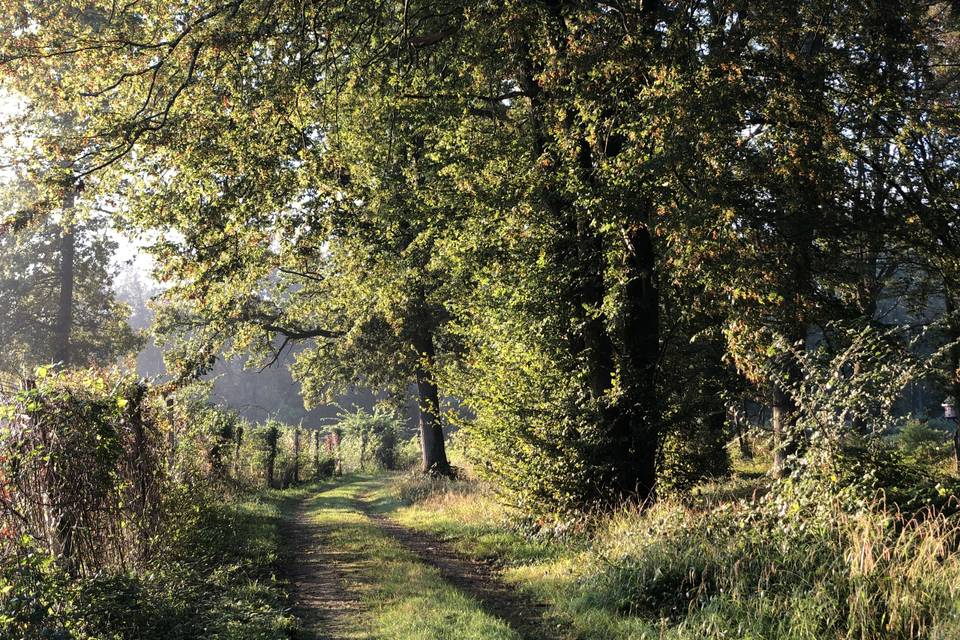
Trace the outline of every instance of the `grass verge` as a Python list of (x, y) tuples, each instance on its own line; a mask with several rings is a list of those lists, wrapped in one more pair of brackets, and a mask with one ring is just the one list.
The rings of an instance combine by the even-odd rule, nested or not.
[(517, 529), (493, 496), (468, 483), (397, 476), (382, 479), (372, 493), (377, 509), (404, 525), (445, 538), (465, 555), (494, 560), (502, 565), (504, 577), (549, 606), (546, 614), (560, 639), (673, 639), (727, 638), (817, 640), (824, 638), (897, 639), (960, 637), (960, 521), (957, 516), (928, 510), (914, 515), (903, 514), (881, 502), (845, 503), (834, 497), (780, 489), (778, 495), (756, 498), (759, 492), (742, 478), (705, 487), (693, 503), (666, 499), (645, 511), (624, 509), (599, 523), (590, 535), (538, 540)]

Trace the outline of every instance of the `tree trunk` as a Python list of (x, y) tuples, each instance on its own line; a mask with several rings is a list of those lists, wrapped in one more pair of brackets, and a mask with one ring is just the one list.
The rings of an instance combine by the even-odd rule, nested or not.
[[(615, 368), (613, 342), (608, 332), (606, 315), (601, 311), (607, 293), (604, 279), (605, 265), (604, 241), (585, 216), (573, 214), (576, 220), (570, 227), (575, 230), (578, 256), (574, 310), (583, 326), (581, 347), (588, 366), (588, 382), (592, 397), (600, 402), (612, 385)], [(581, 138), (579, 144), (578, 163), (587, 183), (592, 182), (594, 164), (589, 144)], [(572, 214), (565, 210), (562, 215), (567, 217)]]
[(234, 479), (240, 479), (240, 472), (241, 450), (243, 441), (244, 431), (243, 427), (238, 425), (236, 432), (235, 452), (233, 470)]
[[(951, 289), (947, 287), (945, 291), (945, 310), (948, 324), (947, 329), (950, 343), (949, 354), (948, 388), (955, 407), (960, 406), (960, 343), (960, 320), (957, 316), (956, 306)], [(954, 455), (957, 468), (960, 472), (960, 418), (954, 418), (956, 425), (954, 435)]]
[(659, 452), (660, 418), (656, 379), (656, 370), (659, 362), (660, 344), (659, 292), (655, 277), (655, 257), (653, 243), (648, 224), (649, 203), (644, 202), (636, 213), (634, 227), (624, 232), (626, 247), (626, 261), (629, 277), (624, 294), (623, 323), (620, 328), (623, 347), (622, 360), (622, 375), (625, 392), (615, 409), (617, 414), (614, 418), (613, 458), (618, 472), (618, 491), (642, 501), (652, 498), (655, 486), (657, 457)]
[(367, 431), (361, 431), (359, 435), (359, 467), (361, 471), (365, 471), (366, 463)]
[[(792, 432), (797, 408), (795, 403), (787, 388), (790, 380), (775, 379), (772, 384), (772, 418), (775, 449), (773, 471), (775, 475), (783, 475), (787, 470), (787, 459), (797, 451), (795, 436)], [(785, 374), (789, 378), (789, 374)]]
[(414, 347), (417, 353), (416, 376), (420, 415), (419, 421), (422, 451), (422, 472), (438, 476), (448, 476), (453, 474), (446, 455), (443, 430), (439, 415), (439, 397), (438, 388), (433, 377), (435, 351), (432, 334), (424, 328), (414, 338)]
[(342, 476), (343, 471), (342, 458), (342, 449), (341, 445), (342, 439), (342, 432), (338, 429), (334, 429), (333, 434), (334, 438), (335, 462), (334, 475), (338, 477)]
[[(798, 418), (798, 408), (792, 394), (792, 387), (800, 381), (802, 373), (795, 349), (805, 352), (808, 323), (806, 305), (813, 288), (813, 269), (812, 260), (816, 221), (807, 211), (817, 211), (816, 185), (809, 184), (803, 197), (809, 200), (804, 207), (800, 207), (789, 213), (783, 230), (789, 244), (789, 254), (791, 268), (787, 271), (783, 286), (784, 298), (787, 302), (781, 326), (788, 344), (785, 352), (779, 354), (780, 366), (773, 372), (772, 389), (773, 426), (775, 445), (773, 472), (775, 476), (784, 476), (789, 470), (786, 466), (787, 458), (797, 453), (800, 442), (795, 426)], [(818, 141), (813, 149), (821, 148)]]
[[(787, 463), (788, 458), (798, 452), (800, 435), (795, 431), (798, 417), (798, 408), (791, 388), (799, 382), (802, 374), (796, 355), (791, 350), (795, 348), (805, 349), (806, 332), (803, 323), (799, 321), (787, 337), (790, 343), (787, 352), (780, 354), (781, 364), (775, 371), (771, 383), (772, 403), (772, 424), (775, 450), (773, 466), (771, 470), (774, 476), (781, 477), (790, 472)], [(803, 343), (798, 348), (797, 343)]]
[(267, 452), (266, 468), (267, 478), (267, 486), (273, 489), (275, 477), (275, 466), (277, 454), (277, 450), (279, 435), (279, 431), (274, 427), (269, 427), (268, 431), (266, 435), (268, 449)]
[(166, 395), (165, 402), (167, 417), (169, 423), (168, 442), (168, 468), (172, 476), (176, 466), (178, 443), (176, 424), (175, 405), (174, 397), (170, 395)]
[[(623, 324), (618, 328), (619, 342), (614, 340), (608, 320), (600, 311), (607, 293), (605, 286), (606, 252), (605, 239), (584, 212), (576, 210), (562, 191), (547, 186), (541, 193), (544, 206), (564, 229), (574, 243), (576, 282), (570, 293), (575, 322), (579, 320), (583, 330), (572, 342), (573, 353), (584, 358), (587, 369), (587, 392), (601, 404), (603, 425), (609, 435), (598, 454), (612, 474), (598, 497), (630, 497), (644, 501), (652, 497), (656, 476), (656, 463), (659, 450), (659, 418), (655, 374), (659, 358), (659, 294), (655, 279), (655, 256), (649, 227), (651, 207), (648, 201), (624, 203), (632, 226), (624, 230), (628, 279), (624, 294)], [(574, 126), (575, 106), (545, 92), (538, 79), (540, 69), (531, 53), (528, 40), (520, 33), (513, 36), (521, 68), (518, 81), (531, 102), (530, 126), (532, 131), (533, 155), (551, 178), (562, 174), (558, 158), (543, 164), (552, 134), (546, 123), (557, 106), (562, 110), (565, 135), (577, 137), (576, 167), (584, 181), (600, 192), (603, 187), (596, 182), (598, 159), (586, 138)], [(551, 25), (551, 44), (562, 58), (567, 53), (569, 26), (565, 21), (562, 2), (549, 2), (546, 7)], [(645, 2), (643, 9), (644, 27), (653, 28), (659, 2)], [(611, 403), (606, 397), (618, 372), (623, 378), (624, 392)], [(609, 158), (617, 143), (602, 152)]]
[[(75, 250), (75, 238), (73, 226), (69, 226), (63, 232), (61, 238), (61, 258), (59, 278), (59, 286), (58, 313), (55, 327), (53, 351), (54, 359), (66, 367), (71, 364), (71, 350), (70, 337), (73, 318), (74, 274)], [(73, 206), (75, 197), (72, 190), (65, 199), (64, 209), (68, 212)]]

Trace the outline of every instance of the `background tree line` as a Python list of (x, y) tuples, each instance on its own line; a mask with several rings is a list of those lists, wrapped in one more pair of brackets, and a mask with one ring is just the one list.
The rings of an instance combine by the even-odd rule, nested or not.
[[(37, 173), (36, 211), (65, 211), (68, 196), (81, 212), (107, 197), (127, 230), (150, 238), (165, 291), (156, 330), (178, 341), (169, 363), (180, 381), (206, 373), (223, 347), (271, 362), (296, 345), (294, 371), (309, 405), (357, 383), (394, 392), (417, 385), (424, 470), (451, 473), (443, 445), (442, 396), (462, 399), (473, 455), (517, 505), (530, 512), (561, 513), (650, 497), (676, 457), (707, 450), (693, 472), (723, 471), (729, 408), (750, 400), (771, 406), (780, 473), (804, 450), (804, 362), (822, 352), (842, 354), (859, 330), (889, 326), (892, 309), (940, 328), (930, 352), (943, 345), (938, 384), (959, 397), (960, 216), (958, 211), (957, 8), (947, 1), (750, 3), (716, 0), (620, 2), (431, 0), (334, 4), (259, 0), (199, 1), (144, 6), (96, 2), (7, 2), (0, 48), (4, 84), (27, 102), (11, 126), (37, 142), (24, 149)], [(863, 402), (844, 415), (850, 432), (877, 425), (877, 403)], [(860, 359), (843, 369), (852, 380), (869, 380), (871, 359)], [(883, 335), (906, 348), (915, 325)]]

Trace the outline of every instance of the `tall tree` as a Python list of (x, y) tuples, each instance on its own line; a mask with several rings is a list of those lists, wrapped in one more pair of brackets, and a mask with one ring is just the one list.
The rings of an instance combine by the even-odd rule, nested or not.
[[(49, 220), (0, 237), (0, 337), (5, 347), (0, 359), (0, 369), (10, 374), (29, 374), (36, 366), (57, 363), (80, 365), (106, 365), (115, 362), (117, 358), (134, 352), (140, 341), (127, 324), (128, 308), (116, 301), (112, 287), (115, 270), (111, 258), (116, 247), (101, 225), (91, 221), (74, 226), (72, 270), (67, 286), (74, 289), (66, 301), (63, 296), (65, 233), (57, 221)], [(69, 357), (65, 360), (65, 345), (69, 350)]]
[[(163, 322), (184, 331), (183, 372), (203, 371), (222, 343), (269, 356), (293, 341), (304, 343), (296, 369), (310, 395), (328, 381), (416, 380), (423, 395), (424, 443), (437, 434), (440, 388), (460, 396), (476, 413), (470, 426), (491, 470), (525, 508), (560, 511), (653, 497), (662, 438), (679, 394), (671, 385), (701, 369), (704, 397), (738, 384), (723, 368), (715, 325), (724, 323), (728, 353), (772, 401), (782, 461), (803, 442), (794, 432), (799, 355), (815, 332), (827, 336), (830, 319), (864, 322), (883, 288), (885, 255), (910, 206), (950, 213), (952, 164), (940, 162), (937, 182), (916, 161), (933, 148), (908, 134), (935, 120), (933, 107), (912, 101), (923, 84), (910, 76), (930, 61), (931, 2), (903, 2), (895, 12), (864, 0), (787, 4), (702, 0), (675, 2), (500, 2), (442, 0), (336, 5), (260, 0), (220, 3), (198, 0), (174, 5), (88, 3), (81, 15), (70, 2), (28, 2), (4, 18), (15, 35), (0, 52), (36, 97), (50, 90), (37, 79), (67, 56), (75, 70), (56, 95), (85, 121), (84, 159), (74, 170), (123, 195), (122, 213), (133, 227), (159, 232), (156, 255), (178, 305)], [(711, 337), (684, 361), (677, 335)], [(681, 313), (670, 296), (680, 290), (697, 300)], [(708, 422), (720, 425), (719, 403), (711, 403)], [(899, 177), (909, 175), (911, 190), (896, 192)]]

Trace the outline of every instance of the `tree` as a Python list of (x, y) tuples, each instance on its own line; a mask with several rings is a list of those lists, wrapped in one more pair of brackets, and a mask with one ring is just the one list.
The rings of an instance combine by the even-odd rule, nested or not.
[[(484, 2), (445, 0), (340, 6), (279, 2), (195, 2), (169, 6), (91, 4), (80, 18), (69, 3), (29, 3), (6, 18), (14, 35), (0, 55), (18, 64), (33, 97), (49, 90), (36, 80), (59, 58), (68, 57), (75, 70), (56, 95), (86, 123), (83, 164), (74, 172), (123, 197), (119, 212), (133, 228), (154, 230), (160, 275), (172, 284), (161, 328), (184, 335), (175, 358), (184, 377), (206, 371), (222, 345), (271, 358), (297, 342), (296, 372), (309, 396), (322, 396), (325, 385), (420, 383), (426, 467), (442, 459), (439, 449), (439, 388), (462, 399), (475, 415), (468, 423), (482, 460), (522, 508), (556, 513), (654, 497), (664, 434), (676, 434), (676, 408), (689, 391), (703, 411), (691, 419), (722, 440), (722, 397), (742, 384), (725, 366), (729, 359), (772, 403), (781, 466), (804, 446), (796, 421), (803, 352), (812, 339), (843, 341), (832, 323), (870, 325), (881, 297), (892, 294), (898, 262), (944, 241), (939, 215), (952, 237), (953, 166), (948, 143), (955, 124), (944, 107), (923, 100), (931, 61), (936, 61), (937, 3), (905, 3), (896, 11), (856, 0), (791, 4), (730, 2)], [(913, 246), (893, 240), (907, 226), (916, 232)], [(918, 164), (935, 146), (947, 160)]]
[(901, 153), (899, 144), (926, 110), (919, 99), (923, 92), (914, 80), (931, 63), (921, 39), (933, 29), (927, 3), (907, 4), (896, 10), (854, 2), (821, 4), (815, 2), (798, 5), (751, 5), (718, 12), (714, 37), (704, 44), (705, 61), (714, 89), (687, 111), (679, 132), (696, 137), (686, 142), (692, 162), (681, 163), (671, 180), (679, 197), (673, 209), (685, 221), (683, 234), (673, 234), (678, 276), (702, 281), (705, 290), (724, 292), (716, 300), (728, 307), (725, 322), (729, 353), (752, 382), (769, 392), (779, 441), (778, 467), (803, 443), (794, 426), (797, 409), (794, 390), (800, 382), (798, 355), (816, 340), (833, 349), (842, 347), (844, 333), (836, 326), (862, 326), (882, 322), (879, 300), (901, 298), (913, 292), (900, 283), (913, 260), (901, 225), (910, 217), (896, 188), (909, 168), (910, 158)]
[[(102, 221), (88, 221), (65, 233), (58, 223), (48, 219), (44, 223), (0, 236), (0, 338), (5, 346), (0, 362), (0, 369), (11, 374), (27, 375), (37, 366), (53, 363), (80, 365), (105, 365), (135, 350), (140, 341), (126, 323), (128, 308), (115, 300), (111, 285), (115, 271), (110, 261), (117, 244), (106, 234)], [(71, 295), (64, 296), (64, 288), (72, 289)], [(68, 263), (69, 272), (64, 274), (63, 263)], [(73, 257), (63, 257), (72, 250)]]

